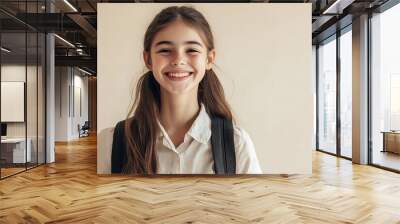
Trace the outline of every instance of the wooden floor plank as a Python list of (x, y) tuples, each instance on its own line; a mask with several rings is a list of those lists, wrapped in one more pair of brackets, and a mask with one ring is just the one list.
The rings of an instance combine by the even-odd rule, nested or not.
[(56, 144), (56, 163), (42, 166), (0, 181), (0, 223), (375, 223), (400, 223), (400, 175), (373, 167), (353, 164), (349, 161), (318, 152), (313, 152), (313, 175), (278, 175), (223, 177), (190, 176), (184, 177), (171, 176), (153, 177), (103, 176), (96, 174), (96, 138), (92, 136), (81, 140)]

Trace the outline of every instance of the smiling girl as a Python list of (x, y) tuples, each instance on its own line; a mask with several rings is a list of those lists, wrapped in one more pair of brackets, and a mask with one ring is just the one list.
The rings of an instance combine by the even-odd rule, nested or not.
[[(143, 174), (206, 174), (217, 173), (222, 174), (245, 173), (256, 174), (261, 172), (253, 144), (248, 134), (242, 129), (232, 123), (233, 117), (229, 106), (225, 98), (223, 88), (212, 68), (216, 54), (212, 32), (208, 23), (202, 14), (193, 8), (184, 6), (178, 7), (174, 6), (166, 8), (156, 15), (145, 33), (143, 59), (149, 71), (141, 77), (136, 88), (135, 100), (126, 120), (120, 122), (116, 125), (114, 133), (112, 155), (112, 173)], [(224, 152), (219, 155), (221, 148), (228, 148)], [(230, 155), (229, 149), (230, 141), (233, 149)], [(221, 134), (214, 133), (221, 129)]]

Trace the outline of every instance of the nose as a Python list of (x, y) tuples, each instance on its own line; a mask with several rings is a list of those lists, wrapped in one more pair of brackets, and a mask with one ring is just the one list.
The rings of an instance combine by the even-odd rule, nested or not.
[(184, 54), (185, 53), (183, 53), (179, 51), (177, 52), (176, 52), (175, 56), (174, 56), (171, 64), (175, 66), (181, 65), (185, 65), (186, 63), (186, 58)]

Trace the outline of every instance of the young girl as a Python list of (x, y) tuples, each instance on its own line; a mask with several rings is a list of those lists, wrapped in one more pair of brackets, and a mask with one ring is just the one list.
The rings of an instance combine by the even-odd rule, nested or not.
[[(229, 126), (232, 122), (232, 113), (224, 95), (223, 88), (212, 68), (215, 58), (214, 40), (209, 24), (201, 13), (190, 7), (174, 7), (166, 8), (156, 15), (145, 33), (143, 58), (149, 71), (140, 78), (136, 90), (136, 98), (126, 120), (120, 122), (116, 125), (114, 133), (112, 157), (112, 173), (141, 174), (207, 174), (216, 173), (217, 166), (228, 167), (233, 173), (244, 174), (257, 174), (261, 172), (253, 144), (248, 134), (243, 130), (234, 125), (230, 138)], [(229, 147), (229, 141), (232, 141), (232, 155), (217, 150)], [(218, 126), (214, 118), (219, 118), (223, 122)], [(220, 136), (216, 133), (220, 129)], [(222, 174), (229, 173), (222, 170)]]

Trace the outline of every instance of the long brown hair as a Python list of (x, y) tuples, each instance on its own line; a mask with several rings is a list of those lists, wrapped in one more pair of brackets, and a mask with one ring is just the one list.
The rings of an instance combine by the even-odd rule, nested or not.
[[(157, 122), (157, 118), (160, 111), (160, 86), (154, 77), (152, 71), (150, 71), (141, 76), (137, 84), (134, 102), (129, 111), (127, 119), (125, 123), (125, 130), (127, 142), (126, 155), (126, 163), (123, 168), (123, 173), (138, 174), (153, 174), (157, 172), (158, 165), (156, 147), (156, 143), (160, 130)], [(144, 50), (150, 54), (151, 46), (156, 34), (171, 23), (178, 19), (193, 27), (199, 32), (209, 51), (214, 50), (214, 41), (210, 26), (202, 14), (194, 8), (183, 6), (180, 7), (174, 6), (163, 9), (160, 13), (159, 12), (150, 24), (145, 34), (144, 41)], [(204, 104), (207, 113), (211, 116), (218, 116), (232, 120), (232, 113), (225, 97), (223, 88), (217, 76), (212, 69), (206, 70), (205, 75), (199, 84), (198, 93), (198, 102)]]

